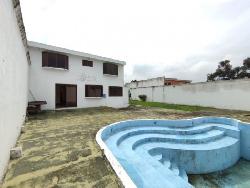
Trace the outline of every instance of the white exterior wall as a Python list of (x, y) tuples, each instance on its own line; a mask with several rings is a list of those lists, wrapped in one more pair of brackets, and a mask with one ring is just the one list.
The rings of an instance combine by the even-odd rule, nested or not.
[(224, 109), (245, 110), (250, 111), (250, 78), (245, 80), (221, 81), (202, 83), (188, 84), (177, 86), (168, 86), (152, 87), (131, 89), (131, 95), (132, 99), (138, 99), (138, 95), (142, 94), (146, 94), (148, 101), (160, 102), (178, 104), (195, 105), (212, 107)]
[[(31, 47), (29, 47), (32, 65), (30, 67), (29, 92), (29, 100), (34, 100), (31, 95), (32, 93), (36, 100), (43, 100), (47, 101), (47, 105), (42, 105), (43, 109), (55, 109), (55, 84), (77, 84), (77, 108), (95, 107), (102, 106), (106, 106), (118, 108), (124, 107), (128, 107), (128, 93), (127, 88), (124, 87), (124, 69), (123, 65), (118, 64), (118, 76), (107, 75), (103, 75), (103, 62), (96, 60), (93, 61), (93, 67), (82, 66), (82, 61), (83, 57), (67, 54), (69, 58), (69, 70), (65, 70), (47, 67), (42, 67), (42, 49)], [(103, 93), (106, 94), (106, 98), (85, 98), (85, 84), (96, 85), (103, 85)], [(123, 92), (123, 97), (108, 97), (108, 86), (118, 86), (123, 87)]]
[(28, 67), (29, 65), (26, 57), (26, 53), (25, 48), (23, 44), (20, 31), (17, 22), (15, 11), (12, 4), (12, 1), (8, 0), (1, 0), (0, 3), (0, 72), (0, 182), (8, 162), (10, 149), (14, 146), (19, 135), (21, 126), (25, 119), (27, 102), (28, 78)]
[(131, 82), (127, 84), (126, 85), (130, 88), (144, 87), (159, 86), (163, 86), (165, 82), (165, 77), (159, 77), (150, 79), (145, 80), (141, 80), (136, 82)]

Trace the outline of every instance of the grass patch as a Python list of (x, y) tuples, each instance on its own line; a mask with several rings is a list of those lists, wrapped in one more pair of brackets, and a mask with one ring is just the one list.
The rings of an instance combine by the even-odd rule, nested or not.
[(146, 107), (157, 107), (161, 108), (170, 109), (186, 111), (195, 112), (193, 111), (209, 110), (214, 109), (209, 107), (194, 106), (186, 105), (172, 104), (156, 102), (147, 102), (136, 100), (130, 100), (130, 105), (140, 105)]

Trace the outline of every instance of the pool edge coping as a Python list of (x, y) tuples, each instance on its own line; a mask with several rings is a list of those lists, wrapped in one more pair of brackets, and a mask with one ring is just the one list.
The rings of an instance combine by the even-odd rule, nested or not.
[[(120, 179), (120, 180), (125, 188), (127, 187), (130, 188), (137, 188), (137, 187), (125, 170), (123, 167), (112, 153), (110, 149), (107, 146), (103, 140), (102, 141), (101, 135), (104, 129), (105, 129), (108, 127), (114, 125), (112, 124), (105, 126), (98, 131), (96, 135), (96, 140), (109, 162), (116, 174)], [(114, 124), (122, 122), (121, 120), (120, 122), (117, 122)]]

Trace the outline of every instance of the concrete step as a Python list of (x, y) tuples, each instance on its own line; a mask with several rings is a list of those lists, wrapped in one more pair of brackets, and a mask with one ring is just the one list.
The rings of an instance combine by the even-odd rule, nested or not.
[[(173, 173), (181, 177), (182, 178), (187, 182), (188, 182), (188, 177), (186, 171), (182, 168), (178, 167), (175, 163), (171, 163), (170, 160), (164, 160), (164, 158), (162, 157), (162, 153), (161, 155), (157, 155), (156, 154), (157, 158), (162, 158), (159, 160), (164, 167), (169, 169), (173, 171)], [(154, 157), (155, 159), (155, 156)]]
[(181, 168), (179, 168), (179, 176), (183, 178), (187, 183), (188, 181), (188, 176), (185, 170)]
[(108, 141), (111, 145), (112, 144), (114, 140), (117, 145), (118, 145), (125, 140), (130, 137), (136, 135), (141, 134), (160, 133), (178, 135), (185, 135), (200, 134), (208, 131), (214, 129), (224, 131), (226, 135), (236, 138), (240, 138), (240, 133), (237, 127), (222, 124), (206, 123), (208, 124), (203, 124), (199, 125), (184, 127), (185, 128), (180, 128), (172, 129), (174, 128), (169, 128), (169, 126), (163, 127), (165, 126), (151, 126), (131, 127), (125, 130), (121, 130), (118, 132), (113, 133), (109, 138)]
[(117, 139), (117, 145), (118, 145), (125, 140), (130, 137), (138, 135), (147, 134), (163, 134), (182, 135), (191, 135), (204, 133), (213, 129), (212, 128), (211, 126), (196, 126), (198, 127), (194, 127), (186, 129), (172, 129), (161, 127), (148, 128), (131, 130), (129, 131), (124, 131), (120, 132), (113, 136), (116, 137), (113, 139)]
[[(144, 153), (142, 159), (141, 155), (136, 155), (130, 152), (126, 152), (124, 153), (123, 154), (123, 158), (118, 158), (118, 160), (125, 169), (125, 170), (129, 172), (129, 174), (134, 174), (131, 177), (138, 187), (139, 188), (143, 187), (144, 188), (160, 188), (164, 187), (175, 188), (191, 188), (194, 187), (187, 182), (181, 177), (173, 173), (173, 171), (168, 168), (164, 167), (159, 161), (155, 160), (155, 158), (150, 156), (148, 153)], [(128, 159), (130, 159), (128, 164), (127, 158)], [(144, 162), (147, 161), (146, 163)]]
[[(156, 158), (154, 156), (153, 158), (154, 161), (153, 161), (147, 157), (146, 158), (150, 165), (152, 165), (159, 173), (160, 171), (160, 175), (165, 177), (170, 175), (168, 174), (171, 172), (176, 176), (180, 177), (181, 178), (186, 182), (189, 184), (188, 181), (188, 177), (184, 169), (179, 168), (176, 163), (172, 162), (171, 164), (170, 160), (165, 160), (161, 163), (162, 162), (158, 163), (157, 161), (154, 160)], [(147, 156), (147, 154), (143, 155), (146, 156)]]
[[(171, 163), (170, 160), (165, 160), (161, 163), (167, 168), (170, 168), (171, 167)], [(163, 160), (162, 158), (161, 160)]]
[(185, 171), (188, 173), (196, 174), (213, 172), (222, 169), (229, 167), (233, 164), (238, 160), (240, 156), (239, 154), (240, 144), (239, 140), (228, 136), (226, 136), (214, 141), (205, 143), (195, 144), (172, 143), (166, 142), (159, 142), (145, 143), (139, 147), (137, 147), (134, 151), (139, 154), (141, 150), (147, 151), (151, 156), (162, 154), (162, 161), (166, 160), (170, 160), (175, 163), (182, 167), (185, 166)]
[(158, 161), (161, 161), (162, 159), (162, 154), (158, 154), (152, 157), (154, 158), (154, 159)]
[[(184, 143), (166, 142), (148, 142), (143, 145), (142, 149), (147, 149), (145, 150), (149, 151), (154, 148), (165, 148), (177, 150), (181, 150), (186, 151), (184, 150), (193, 151), (199, 150), (202, 151), (212, 150), (216, 149), (225, 148), (235, 144), (236, 143), (240, 141), (238, 139), (227, 136), (224, 136), (219, 139), (208, 142), (196, 144)], [(136, 148), (136, 150), (141, 148), (139, 147), (140, 148)]]
[(177, 165), (173, 162), (171, 162), (170, 170), (176, 175), (179, 176), (179, 169)]
[(159, 142), (162, 143), (166, 142), (173, 143), (192, 144), (199, 144), (213, 141), (221, 138), (224, 136), (224, 132), (219, 130), (212, 130), (201, 134), (191, 135), (177, 135), (159, 134), (160, 133), (154, 134), (146, 134), (133, 136), (126, 139), (126, 141), (124, 141), (124, 144), (128, 145), (132, 145), (132, 149), (134, 150), (138, 147), (142, 145), (150, 142), (151, 143), (155, 143)]

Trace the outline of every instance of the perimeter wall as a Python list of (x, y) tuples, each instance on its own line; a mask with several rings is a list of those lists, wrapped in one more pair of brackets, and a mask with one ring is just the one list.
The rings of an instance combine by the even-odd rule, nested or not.
[(243, 110), (250, 111), (250, 79), (245, 79), (241, 80), (236, 80), (208, 82), (188, 84), (177, 86), (168, 86), (144, 87), (130, 88), (131, 98), (138, 101), (138, 96), (143, 94), (147, 95), (147, 101), (170, 103), (177, 104), (194, 105), (212, 107), (224, 109)]

